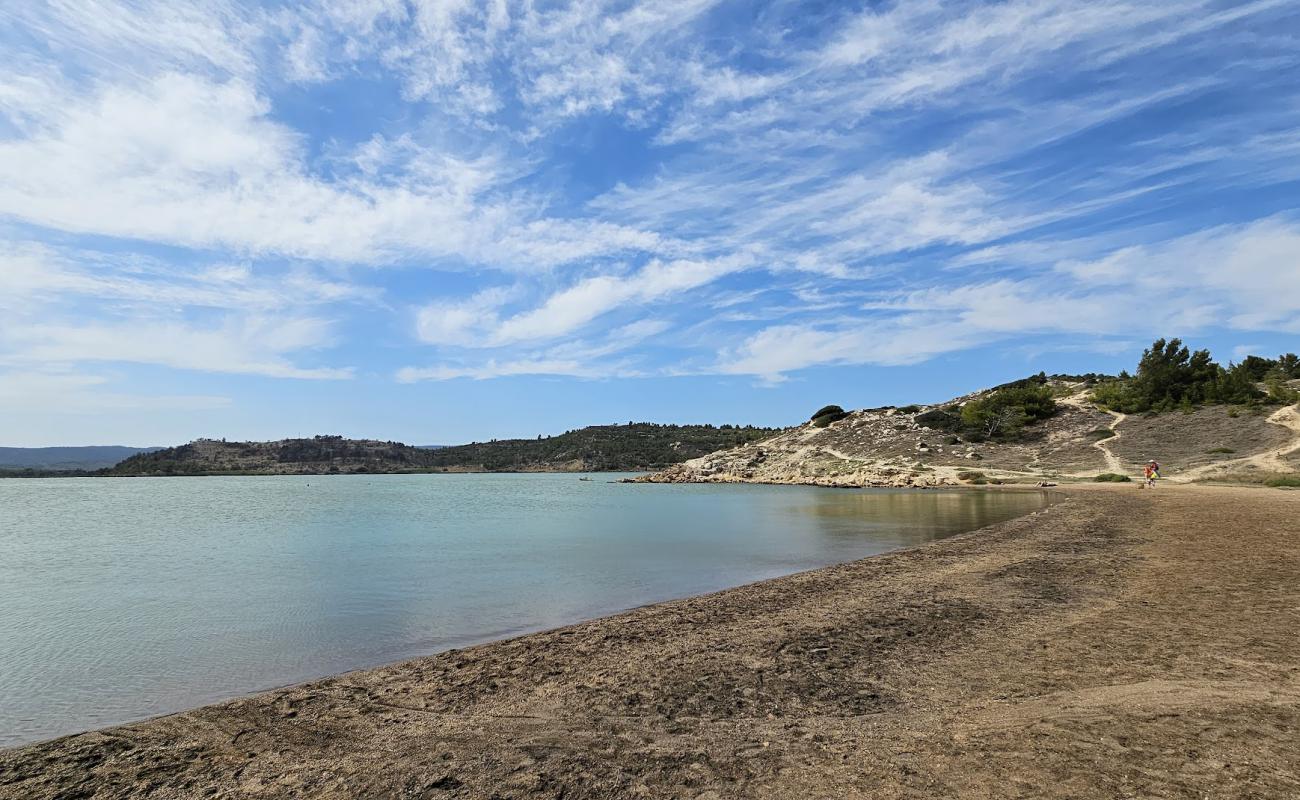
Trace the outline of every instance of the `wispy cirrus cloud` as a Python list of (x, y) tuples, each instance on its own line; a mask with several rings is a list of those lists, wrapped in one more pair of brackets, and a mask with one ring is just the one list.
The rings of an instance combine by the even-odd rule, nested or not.
[(0, 357), (0, 364), (35, 365), (95, 362), (120, 362), (161, 366), (194, 371), (256, 375), (281, 378), (336, 379), (352, 377), (351, 367), (302, 367), (288, 360), (287, 355), (328, 345), (333, 337), (329, 321), (309, 318), (271, 319), (252, 316), (228, 317), (218, 326), (176, 321), (69, 324), (30, 324), (4, 331), (0, 343), (9, 353)]
[(1239, 226), (1222, 226), (1154, 244), (1122, 248), (1092, 260), (1061, 260), (1046, 274), (915, 290), (882, 296), (864, 305), (869, 317), (769, 326), (725, 354), (717, 367), (723, 372), (754, 375), (770, 382), (780, 381), (786, 373), (821, 365), (893, 365), (917, 363), (937, 355), (989, 344), (1046, 335), (1074, 336), (1096, 346), (1116, 335), (1155, 337), (1174, 330), (1188, 335), (1219, 324), (1243, 331), (1273, 330), (1300, 333), (1300, 221), (1285, 216)]
[(76, 374), (46, 370), (40, 371), (2, 370), (0, 374), (0, 410), (13, 414), (47, 413), (53, 410), (63, 413), (96, 415), (105, 412), (145, 412), (165, 410), (172, 411), (201, 412), (228, 408), (231, 404), (230, 397), (211, 395), (153, 395), (114, 389), (112, 378), (100, 375)]
[[(711, 0), (435, 3), (394, 0), (318, 0), (292, 7), (229, 0), (66, 0), (14, 7), (0, 31), (0, 360), (10, 372), (149, 370), (159, 396), (188, 397), (157, 374), (422, 380), (744, 375), (773, 384), (812, 367), (917, 364), (944, 354), (1011, 342), (1022, 351), (1087, 337), (1102, 348), (1136, 331), (1222, 330), (1257, 341), (1296, 330), (1293, 197), (1300, 182), (1300, 92), (1293, 79), (1300, 11), (1284, 0), (890, 2), (820, 9), (777, 3), (743, 7)], [(132, 394), (89, 382), (82, 392)]]

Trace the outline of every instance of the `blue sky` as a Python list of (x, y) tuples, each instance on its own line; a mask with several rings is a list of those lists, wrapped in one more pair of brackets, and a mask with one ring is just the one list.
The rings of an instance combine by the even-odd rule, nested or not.
[(851, 407), (938, 400), (1036, 371), (1119, 371), (1156, 336), (1178, 335), (1224, 359), (1300, 349), (1300, 6), (1291, 1), (735, 3), (692, 0), (550, 3), (323, 0), (279, 6), (224, 2), (68, 0), (8, 4), (0, 13), (0, 445), (173, 444), (201, 436), (258, 439), (329, 433), (437, 444), (557, 432), (587, 424), (634, 420), (791, 424), (829, 401)]

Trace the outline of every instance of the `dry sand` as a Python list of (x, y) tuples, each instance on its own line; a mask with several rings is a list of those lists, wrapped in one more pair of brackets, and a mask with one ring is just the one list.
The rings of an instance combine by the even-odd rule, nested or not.
[(1300, 492), (1180, 486), (1149, 491), (1101, 486), (1063, 488), (1060, 502), (1032, 516), (911, 550), (647, 608), (558, 630), (347, 675), (145, 722), (0, 753), (0, 797), (622, 798), (1285, 798), (1300, 797)]

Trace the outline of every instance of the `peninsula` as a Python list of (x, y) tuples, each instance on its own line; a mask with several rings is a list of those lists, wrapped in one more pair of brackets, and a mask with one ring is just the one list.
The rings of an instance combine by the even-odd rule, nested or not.
[(637, 471), (658, 469), (726, 447), (738, 446), (773, 436), (779, 429), (726, 425), (667, 425), (631, 422), (624, 425), (593, 426), (535, 439), (506, 439), (448, 447), (418, 447), (392, 441), (356, 440), (333, 435), (265, 442), (237, 442), (204, 438), (180, 446), (136, 454), (97, 474), (115, 476), (326, 474), (426, 472), (536, 472)]

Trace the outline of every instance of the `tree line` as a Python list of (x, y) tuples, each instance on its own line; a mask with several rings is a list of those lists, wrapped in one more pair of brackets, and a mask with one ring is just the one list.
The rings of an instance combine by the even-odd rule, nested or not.
[(1100, 382), (1093, 390), (1092, 400), (1102, 407), (1124, 413), (1138, 413), (1150, 411), (1190, 410), (1201, 405), (1235, 404), (1250, 405), (1295, 403), (1300, 397), (1287, 383), (1300, 377), (1300, 357), (1290, 352), (1273, 359), (1252, 355), (1225, 367), (1215, 362), (1207, 349), (1192, 351), (1178, 338), (1167, 339), (1161, 338), (1145, 350), (1134, 375), (1123, 371), (1118, 377)]

